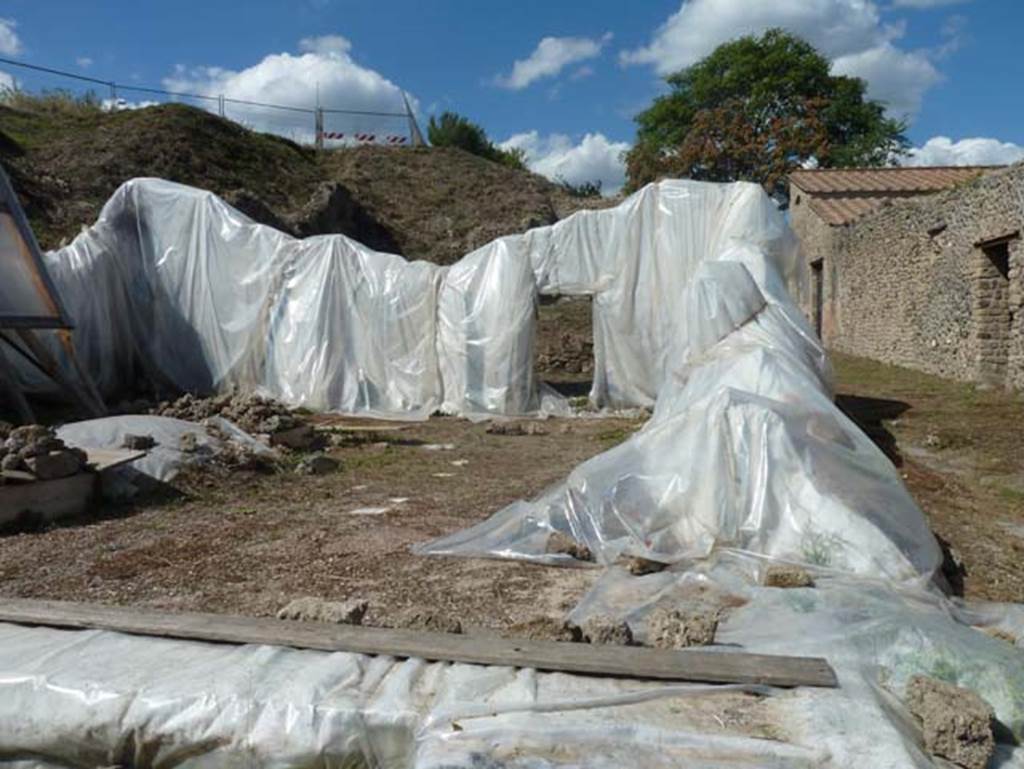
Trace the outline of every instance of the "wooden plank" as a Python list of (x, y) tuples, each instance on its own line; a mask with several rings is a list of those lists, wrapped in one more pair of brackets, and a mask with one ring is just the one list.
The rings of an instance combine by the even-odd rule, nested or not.
[(85, 511), (93, 495), (97, 475), (89, 471), (64, 478), (20, 484), (6, 484), (0, 487), (0, 524), (12, 523), (21, 516), (29, 513), (38, 515), (47, 521), (66, 516), (80, 514)]
[(87, 463), (99, 472), (131, 462), (146, 456), (147, 452), (140, 450), (114, 449), (87, 447), (82, 447), (87, 457)]
[(837, 687), (835, 674), (825, 659), (760, 655), (732, 651), (670, 650), (469, 636), (416, 631), (195, 613), (172, 614), (101, 605), (25, 599), (1, 599), (0, 622), (68, 628), (103, 629), (138, 635), (239, 644), (256, 644), (502, 666), (524, 667), (553, 671), (632, 678), (727, 683), (763, 684), (785, 687), (800, 686)]

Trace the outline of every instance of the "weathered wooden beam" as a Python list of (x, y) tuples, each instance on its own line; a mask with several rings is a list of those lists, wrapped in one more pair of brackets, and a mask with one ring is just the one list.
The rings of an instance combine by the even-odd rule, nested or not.
[(734, 651), (672, 650), (512, 639), (259, 618), (193, 613), (173, 614), (102, 605), (23, 599), (1, 599), (0, 622), (68, 628), (102, 629), (138, 635), (239, 644), (256, 644), (489, 665), (521, 667), (552, 671), (630, 678), (785, 686), (837, 687), (837, 679), (826, 659), (761, 655)]

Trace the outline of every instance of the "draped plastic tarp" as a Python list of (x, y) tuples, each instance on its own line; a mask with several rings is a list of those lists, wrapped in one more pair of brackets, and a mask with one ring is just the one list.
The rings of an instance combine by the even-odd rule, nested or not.
[[(654, 406), (652, 419), (628, 441), (588, 461), (535, 501), (515, 503), (478, 526), (429, 544), (421, 552), (568, 562), (568, 557), (544, 553), (551, 531), (572, 533), (605, 565), (634, 554), (674, 564), (661, 574), (635, 578), (611, 567), (574, 612), (576, 620), (595, 612), (623, 618), (642, 636), (647, 611), (684, 601), (688, 581), (714, 586), (741, 598), (720, 628), (717, 642), (755, 652), (827, 656), (838, 672), (841, 689), (772, 692), (751, 726), (748, 712), (716, 704), (731, 688), (681, 686), (258, 647), (235, 647), (0, 625), (0, 757), (25, 766), (91, 766), (111, 763), (201, 767), (248, 761), (262, 766), (503, 767), (931, 767), (918, 730), (898, 699), (909, 676), (920, 672), (971, 687), (991, 703), (1002, 724), (1024, 738), (1024, 656), (1020, 648), (975, 630), (980, 625), (1022, 634), (1021, 607), (967, 606), (949, 600), (930, 585), (940, 554), (926, 523), (889, 461), (832, 403), (827, 358), (785, 289), (800, 277), (800, 263), (783, 217), (757, 186), (668, 182), (649, 186), (608, 212), (582, 212), (554, 225), (493, 242), (449, 269), (407, 262), (334, 236), (298, 241), (252, 223), (210, 195), (162, 182), (142, 181), (121, 188), (95, 227), (48, 260), (78, 322), (90, 365), (110, 387), (133, 368), (181, 386), (260, 388), (296, 403), (354, 411), (425, 415), (438, 406), (464, 414), (533, 411), (539, 402), (531, 368), (533, 316), (537, 292), (594, 295), (595, 403)], [(806, 564), (816, 576), (815, 589), (757, 588), (759, 569), (774, 559)], [(1002, 768), (1024, 767), (1022, 750), (1003, 744), (995, 763)]]
[(424, 418), (437, 409), (467, 415), (535, 413), (543, 406), (533, 368), (537, 293), (594, 295), (595, 377), (592, 399), (597, 406), (650, 406), (654, 402), (677, 333), (675, 309), (698, 264), (729, 242), (751, 243), (792, 267), (795, 251), (792, 235), (758, 186), (667, 182), (648, 186), (613, 209), (581, 212), (551, 226), (495, 240), (448, 268), (373, 251), (340, 234), (297, 239), (255, 223), (212, 194), (162, 180), (138, 179), (121, 186), (104, 208), (97, 223), (64, 248), (46, 255), (47, 265), (75, 323), (77, 349), (95, 380), (108, 394), (133, 383), (200, 392), (233, 387), (264, 392), (294, 406), (398, 418)]
[[(520, 558), (550, 563), (565, 562), (569, 556), (546, 553), (549, 534), (560, 530), (585, 543), (600, 562), (609, 564), (626, 555), (670, 563), (707, 557), (722, 547), (849, 573), (900, 580), (929, 579), (941, 563), (941, 554), (923, 516), (883, 453), (833, 404), (829, 368), (821, 346), (785, 290), (786, 283), (797, 279), (799, 267), (783, 218), (761, 191), (751, 186), (677, 183), (627, 201), (623, 227), (606, 231), (600, 214), (574, 217), (546, 232), (546, 248), (535, 251), (546, 289), (595, 290), (596, 368), (603, 373), (594, 386), (612, 402), (641, 402), (656, 392), (654, 414), (641, 431), (624, 443), (578, 466), (567, 479), (535, 500), (517, 502), (478, 525), (419, 547), (419, 553)], [(560, 251), (567, 242), (576, 250)]]
[[(922, 769), (946, 766), (928, 756), (915, 723), (899, 702), (908, 678), (917, 674), (936, 676), (980, 692), (1009, 732), (1024, 738), (1024, 650), (973, 628), (969, 609), (928, 591), (905, 592), (881, 583), (826, 579), (810, 590), (749, 587), (740, 564), (725, 561), (683, 574), (672, 572), (637, 578), (618, 570), (610, 570), (578, 609), (622, 616), (640, 630), (651, 606), (669, 604), (688, 581), (724, 589), (745, 601), (719, 626), (718, 643), (756, 653), (826, 656), (836, 671), (841, 688), (776, 690), (753, 686), (764, 698), (738, 697), (738, 688), (621, 680), (533, 671), (255, 646), (236, 646), (128, 636), (107, 632), (0, 626), (0, 763), (6, 766), (86, 769), (110, 765), (202, 769), (227, 766), (294, 767), (373, 767), (377, 769), (653, 769), (697, 768)], [(1024, 749), (1003, 741), (991, 767), (1024, 769)], [(1024, 633), (1020, 620), (1011, 629)]]

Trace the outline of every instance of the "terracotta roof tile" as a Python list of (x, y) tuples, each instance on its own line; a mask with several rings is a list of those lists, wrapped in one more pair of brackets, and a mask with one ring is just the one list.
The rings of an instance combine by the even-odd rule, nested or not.
[(983, 172), (1001, 166), (958, 166), (954, 167), (894, 167), (874, 168), (801, 170), (792, 172), (789, 176), (791, 182), (806, 193), (930, 192), (942, 190), (972, 178)]
[(808, 196), (811, 209), (823, 220), (832, 226), (847, 224), (882, 206), (884, 202), (893, 198), (904, 198), (934, 193), (967, 181), (985, 172), (1002, 166), (959, 166), (955, 167), (896, 167), (806, 170), (793, 171), (789, 176), (790, 182)]
[(882, 206), (885, 201), (890, 199), (883, 197), (845, 197), (815, 198), (811, 197), (809, 204), (811, 208), (822, 220), (831, 225), (841, 225), (849, 223), (859, 218), (865, 214)]

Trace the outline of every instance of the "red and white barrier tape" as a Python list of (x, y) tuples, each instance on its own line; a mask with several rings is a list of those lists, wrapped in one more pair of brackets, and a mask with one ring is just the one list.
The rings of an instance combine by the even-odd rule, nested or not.
[[(382, 136), (378, 142), (377, 135), (365, 133), (358, 133), (347, 135), (353, 140), (360, 143), (378, 143), (390, 145), (400, 145), (407, 143), (407, 137), (400, 135), (392, 135)], [(320, 136), (325, 140), (344, 140), (347, 134), (340, 132), (332, 132), (324, 131)]]

